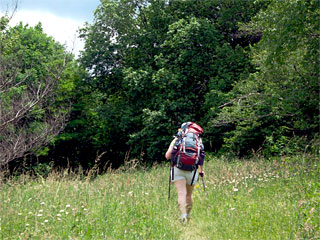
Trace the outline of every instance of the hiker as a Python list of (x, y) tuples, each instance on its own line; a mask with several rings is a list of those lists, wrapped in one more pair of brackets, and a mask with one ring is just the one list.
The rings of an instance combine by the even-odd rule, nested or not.
[[(171, 143), (165, 155), (166, 159), (171, 161), (171, 170), (170, 179), (175, 185), (177, 190), (178, 198), (178, 203), (181, 214), (181, 221), (184, 223), (188, 221), (190, 217), (190, 213), (192, 208), (193, 203), (192, 194), (194, 187), (194, 183), (198, 181), (198, 176), (203, 177), (204, 173), (203, 168), (204, 154), (204, 150), (202, 142), (200, 135), (202, 132), (202, 128), (195, 123), (192, 122), (182, 123), (181, 127)], [(186, 160), (186, 164), (181, 163)], [(193, 147), (193, 145), (197, 145)], [(197, 169), (199, 165), (199, 169)]]

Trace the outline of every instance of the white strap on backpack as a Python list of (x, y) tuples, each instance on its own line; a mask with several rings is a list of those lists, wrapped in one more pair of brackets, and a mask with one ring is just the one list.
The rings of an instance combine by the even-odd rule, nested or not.
[(197, 155), (196, 164), (198, 164), (200, 156), (201, 147), (202, 143), (202, 139), (198, 136), (197, 137), (197, 143), (198, 141), (197, 145), (198, 143)]

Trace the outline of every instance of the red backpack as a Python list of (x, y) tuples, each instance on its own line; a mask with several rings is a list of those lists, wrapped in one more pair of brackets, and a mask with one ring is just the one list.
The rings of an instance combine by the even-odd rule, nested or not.
[(177, 134), (177, 140), (173, 148), (171, 159), (172, 165), (178, 168), (183, 170), (192, 171), (196, 169), (202, 152), (204, 151), (204, 147), (202, 143), (201, 134), (203, 133), (203, 129), (200, 126), (193, 122), (187, 122), (182, 124), (181, 128)]

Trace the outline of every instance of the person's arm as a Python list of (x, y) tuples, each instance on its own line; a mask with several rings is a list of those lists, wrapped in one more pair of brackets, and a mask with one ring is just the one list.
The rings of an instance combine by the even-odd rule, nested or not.
[(172, 150), (177, 139), (178, 138), (174, 138), (174, 139), (171, 143), (165, 155), (166, 159), (169, 160), (171, 159), (171, 156)]

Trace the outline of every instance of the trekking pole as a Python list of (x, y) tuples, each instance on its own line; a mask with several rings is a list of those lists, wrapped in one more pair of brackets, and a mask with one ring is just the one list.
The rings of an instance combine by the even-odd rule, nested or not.
[(171, 167), (170, 165), (169, 179), (169, 184), (168, 197), (168, 202), (170, 199), (170, 194), (171, 180)]
[(209, 207), (209, 203), (207, 194), (205, 185), (204, 180), (204, 174), (202, 173), (198, 174), (201, 176), (202, 180), (203, 187), (205, 194), (207, 202), (207, 209)]

